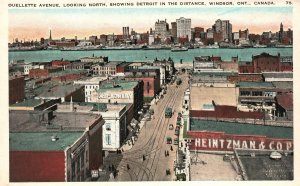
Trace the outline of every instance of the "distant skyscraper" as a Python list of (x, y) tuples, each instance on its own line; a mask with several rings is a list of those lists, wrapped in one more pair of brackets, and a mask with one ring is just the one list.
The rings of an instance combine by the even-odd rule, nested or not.
[(159, 37), (161, 40), (165, 40), (167, 36), (169, 33), (169, 25), (166, 21), (166, 19), (164, 20), (159, 20), (156, 22), (155, 23), (155, 37)]
[(123, 37), (124, 39), (128, 39), (129, 37), (129, 27), (127, 26), (128, 27), (123, 27)]
[(171, 26), (172, 26), (171, 31), (171, 35), (175, 40), (177, 37), (177, 23), (175, 22), (171, 22)]
[(232, 24), (228, 22), (230, 21), (228, 20), (223, 20), (217, 19), (219, 20), (216, 20), (214, 25), (213, 26), (213, 30), (218, 33), (222, 32), (223, 36), (223, 40), (233, 41), (232, 40)]
[(50, 28), (50, 33), (49, 38), (50, 42), (52, 39), (51, 30)]
[(176, 19), (177, 29), (177, 38), (188, 38), (189, 42), (191, 39), (191, 19), (189, 18), (180, 17), (179, 19)]
[(283, 25), (281, 22), (280, 26), (279, 35), (279, 42), (282, 42), (283, 40), (283, 31), (284, 33), (283, 29)]

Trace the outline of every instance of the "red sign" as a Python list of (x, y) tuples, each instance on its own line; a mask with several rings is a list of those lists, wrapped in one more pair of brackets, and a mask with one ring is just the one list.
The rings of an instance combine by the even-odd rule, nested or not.
[(293, 139), (284, 139), (268, 138), (264, 136), (244, 135), (229, 135), (222, 132), (218, 132), (196, 131), (188, 131), (188, 135), (192, 138), (190, 146), (189, 146), (191, 150), (205, 150), (226, 151), (230, 151), (236, 148), (249, 149), (258, 149), (279, 150), (293, 150)]

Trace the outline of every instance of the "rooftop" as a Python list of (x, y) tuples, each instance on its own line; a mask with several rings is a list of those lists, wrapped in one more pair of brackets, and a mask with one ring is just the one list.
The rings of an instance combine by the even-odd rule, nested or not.
[(269, 126), (265, 125), (251, 124), (242, 123), (228, 122), (212, 121), (208, 120), (190, 119), (190, 130), (193, 131), (198, 131), (196, 130), (205, 131), (223, 132), (227, 134), (248, 135), (255, 135), (264, 136), (272, 138), (292, 139), (293, 137), (293, 128), (289, 127)]
[(293, 72), (264, 72), (262, 73), (265, 78), (293, 78)]
[(38, 88), (38, 92), (39, 92), (37, 96), (40, 97), (46, 97), (44, 98), (51, 97), (64, 97), (76, 90), (80, 89), (82, 87), (81, 85), (65, 84), (61, 84), (53, 86), (52, 86), (48, 84), (48, 86), (43, 86)]
[[(9, 150), (12, 151), (62, 151), (68, 147), (68, 146), (73, 144), (83, 133), (83, 131), (79, 132), (32, 132), (10, 133), (9, 136)], [(57, 136), (56, 141), (52, 141), (51, 137), (53, 136)]]
[(202, 109), (203, 105), (206, 104), (211, 104), (213, 100), (217, 105), (225, 105), (236, 106), (238, 97), (237, 98), (238, 92), (238, 88), (234, 87), (203, 87), (205, 86), (200, 87), (196, 87), (192, 86), (190, 91), (191, 107), (192, 110), (198, 110)]
[(277, 103), (285, 109), (288, 110), (293, 110), (293, 93), (287, 93), (283, 94), (280, 94), (276, 96)]
[[(289, 153), (285, 155), (282, 152), (282, 158), (279, 160), (274, 160), (270, 158), (270, 155), (272, 151), (262, 150), (256, 151), (258, 150), (243, 150), (240, 149), (236, 150), (238, 156), (248, 178), (248, 180), (293, 180), (294, 178), (293, 173), (294, 175), (294, 166), (293, 153)], [(255, 156), (251, 156), (250, 152), (251, 153), (256, 155)]]
[(236, 85), (239, 85), (240, 88), (274, 88), (274, 85), (270, 82), (240, 82)]
[(22, 102), (17, 103), (12, 105), (9, 106), (11, 107), (34, 107), (40, 105), (43, 101), (40, 99), (28, 99), (30, 100), (25, 100)]
[(44, 112), (46, 111), (9, 111), (9, 128), (10, 132), (22, 132), (45, 131), (55, 131), (59, 130), (74, 131), (83, 131), (87, 128), (94, 124), (102, 116), (95, 114), (88, 113), (70, 112), (66, 113), (62, 112), (53, 112), (53, 118), (51, 115), (50, 111)]
[(273, 85), (278, 89), (289, 89), (293, 90), (293, 81), (278, 81), (276, 82), (272, 82)]
[[(122, 91), (120, 90), (131, 90), (138, 85), (138, 81), (116, 81), (112, 82), (106, 82), (100, 85), (99, 90), (97, 91), (104, 92), (108, 90), (112, 90), (112, 89), (116, 91), (118, 90)], [(115, 82), (115, 86), (114, 84)]]

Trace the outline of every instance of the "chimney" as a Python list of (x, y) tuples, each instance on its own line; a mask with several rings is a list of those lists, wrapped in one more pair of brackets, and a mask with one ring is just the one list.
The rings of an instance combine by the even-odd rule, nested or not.
[(72, 96), (71, 95), (70, 106), (70, 111), (73, 112), (74, 110), (74, 105), (72, 100)]

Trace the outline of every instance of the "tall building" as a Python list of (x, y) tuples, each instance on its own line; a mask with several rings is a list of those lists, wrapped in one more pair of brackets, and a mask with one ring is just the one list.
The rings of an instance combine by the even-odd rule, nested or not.
[(129, 37), (129, 27), (127, 26), (128, 27), (123, 27), (122, 31), (123, 29), (123, 39), (128, 39)]
[(177, 38), (187, 38), (190, 42), (191, 38), (191, 19), (189, 18), (180, 17), (179, 19), (176, 19), (177, 29)]
[(155, 23), (155, 38), (157, 38), (157, 37), (161, 39), (161, 40), (165, 40), (167, 36), (169, 33), (169, 25), (166, 21), (166, 19), (164, 20), (159, 20), (156, 22)]
[(219, 20), (216, 20), (214, 25), (213, 26), (213, 30), (218, 33), (222, 33), (223, 37), (223, 40), (226, 40), (231, 41), (232, 39), (232, 24), (228, 21), (230, 20), (223, 20), (217, 19)]
[(282, 42), (283, 40), (283, 31), (284, 33), (283, 29), (283, 25), (281, 22), (280, 26), (279, 35), (279, 42)]
[(177, 23), (175, 22), (171, 22), (171, 26), (172, 26), (171, 31), (171, 35), (175, 40), (177, 37)]

